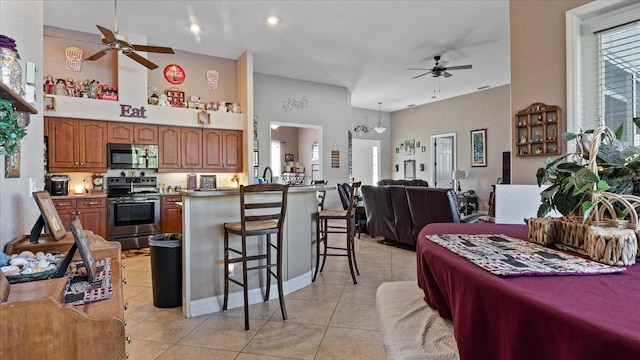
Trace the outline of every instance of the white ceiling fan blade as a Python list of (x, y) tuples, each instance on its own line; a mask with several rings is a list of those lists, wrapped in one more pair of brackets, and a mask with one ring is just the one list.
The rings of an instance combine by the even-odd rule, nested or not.
[(459, 66), (447, 67), (446, 70), (454, 70), (471, 69), (472, 67), (472, 65), (466, 65), (462, 66)]
[(428, 71), (428, 72), (422, 74), (414, 77), (411, 79), (415, 79), (426, 75), (432, 73), (432, 71)]

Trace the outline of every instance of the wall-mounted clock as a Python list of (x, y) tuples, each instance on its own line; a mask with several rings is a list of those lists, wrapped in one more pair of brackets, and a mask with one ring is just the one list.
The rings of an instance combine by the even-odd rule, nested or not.
[(104, 187), (103, 176), (102, 174), (94, 173), (92, 176), (92, 191), (104, 191)]

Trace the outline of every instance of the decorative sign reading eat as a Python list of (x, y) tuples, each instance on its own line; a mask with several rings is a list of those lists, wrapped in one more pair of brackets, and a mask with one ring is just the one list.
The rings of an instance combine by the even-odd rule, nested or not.
[(121, 104), (121, 110), (120, 117), (131, 117), (140, 118), (144, 118), (148, 117), (145, 115), (146, 110), (143, 105), (139, 108), (135, 108), (130, 105)]

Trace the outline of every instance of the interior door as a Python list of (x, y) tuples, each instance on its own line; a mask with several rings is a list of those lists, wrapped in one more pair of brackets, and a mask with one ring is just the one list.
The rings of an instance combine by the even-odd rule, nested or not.
[(352, 141), (352, 174), (355, 181), (362, 181), (362, 185), (375, 185), (379, 179), (380, 159), (379, 153), (380, 145), (380, 141), (374, 140), (354, 139)]
[(433, 186), (439, 188), (453, 188), (452, 174), (454, 167), (453, 155), (454, 149), (454, 137), (434, 137), (434, 157), (435, 161), (434, 166), (435, 177)]

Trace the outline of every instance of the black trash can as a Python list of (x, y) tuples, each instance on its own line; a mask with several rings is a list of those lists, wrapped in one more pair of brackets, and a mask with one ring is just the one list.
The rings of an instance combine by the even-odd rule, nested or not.
[(182, 306), (182, 256), (181, 252), (182, 242), (182, 235), (177, 233), (169, 233), (150, 236), (149, 241), (151, 260), (151, 270), (152, 280), (153, 302), (154, 306), (161, 308), (172, 308)]

